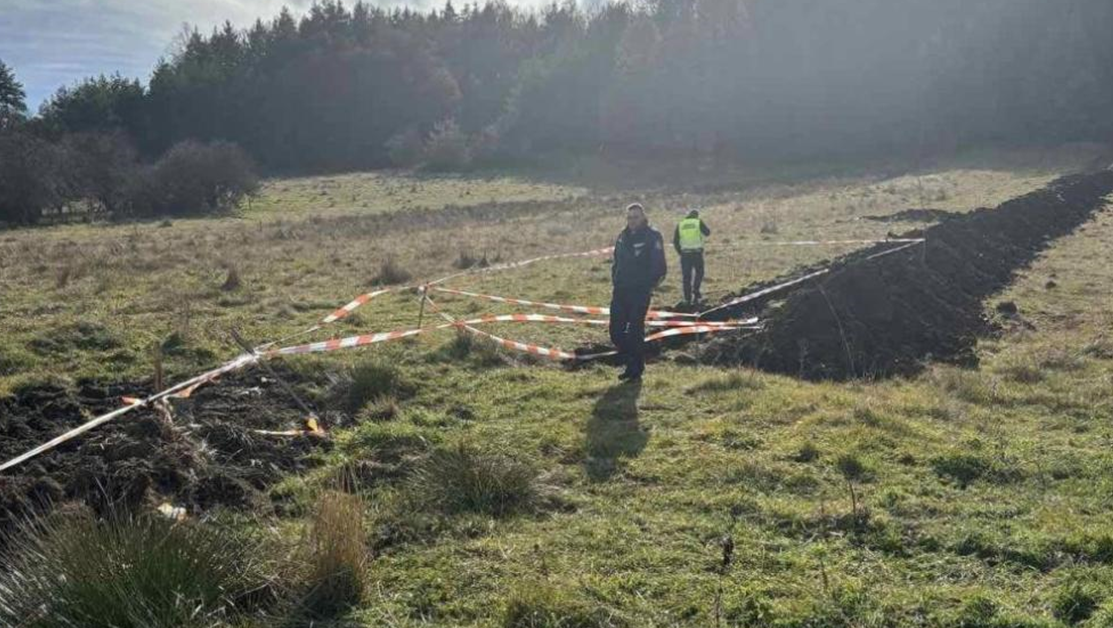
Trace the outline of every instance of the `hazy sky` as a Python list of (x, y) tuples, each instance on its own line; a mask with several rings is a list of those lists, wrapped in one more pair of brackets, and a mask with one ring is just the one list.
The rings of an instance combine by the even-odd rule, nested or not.
[[(311, 4), (311, 0), (0, 0), (0, 59), (13, 68), (27, 93), (27, 103), (32, 112), (59, 87), (95, 74), (119, 72), (125, 76), (146, 80), (159, 57), (165, 55), (186, 22), (206, 31), (228, 19), (238, 27), (247, 27), (258, 17), (270, 20), (285, 4), (299, 17)], [(384, 6), (406, 3), (417, 8), (425, 8), (430, 1), (439, 7), (444, 0), (388, 0), (375, 3)], [(517, 4), (540, 4), (529, 0), (510, 0)]]

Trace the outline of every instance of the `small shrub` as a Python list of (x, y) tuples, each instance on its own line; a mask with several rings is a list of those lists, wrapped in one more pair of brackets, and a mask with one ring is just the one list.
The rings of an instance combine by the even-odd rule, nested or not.
[(241, 287), (242, 283), (237, 267), (233, 264), (230, 263), (226, 265), (227, 271), (226, 279), (221, 286), (221, 290), (226, 292), (238, 290)]
[(436, 124), (425, 143), (424, 150), (425, 165), (428, 169), (436, 171), (447, 171), (464, 169), (470, 165), (471, 159), (467, 136), (451, 118)]
[(763, 386), (762, 382), (753, 374), (747, 374), (737, 371), (724, 376), (720, 376), (705, 381), (690, 388), (689, 392), (695, 393), (706, 392), (725, 392), (747, 390), (760, 390)]
[(485, 453), (464, 445), (436, 450), (418, 468), (410, 479), (408, 487), (410, 498), (425, 509), (438, 511), (445, 514), (454, 514), (468, 512), (485, 514), (498, 517), (533, 509), (539, 500), (536, 471), (530, 465), (501, 454)]
[(360, 418), (375, 421), (388, 421), (397, 417), (400, 411), (397, 400), (393, 396), (387, 395), (382, 395), (365, 405), (360, 412)]
[(0, 624), (27, 626), (73, 626), (127, 628), (208, 626), (233, 613), (258, 610), (276, 598), (266, 549), (259, 542), (234, 531), (193, 522), (174, 522), (162, 517), (136, 517), (99, 521), (86, 513), (53, 516), (30, 523), (21, 532), (10, 537), (13, 544), (0, 561), (9, 566), (0, 574)]
[(35, 353), (41, 355), (67, 355), (74, 351), (107, 351), (121, 347), (121, 343), (118, 337), (110, 330), (102, 325), (91, 322), (82, 322), (76, 324), (60, 328), (45, 336), (33, 339), (29, 343), (29, 348)]
[(932, 379), (939, 387), (965, 402), (977, 405), (988, 405), (993, 403), (998, 396), (994, 386), (989, 383), (979, 372), (949, 367), (938, 367), (932, 370)]
[(501, 134), (498, 128), (494, 124), (486, 127), (472, 137), (469, 148), (470, 156), (474, 162), (491, 163), (498, 157), (500, 151), (501, 141)]
[(421, 134), (413, 127), (393, 135), (385, 144), (388, 156), (392, 164), (401, 168), (410, 168), (419, 164), (422, 158), (424, 149), (422, 143)]
[(995, 625), (999, 612), (999, 605), (991, 599), (978, 594), (964, 603), (954, 622), (956, 628), (977, 628)]
[(933, 468), (940, 477), (948, 478), (956, 482), (960, 487), (965, 488), (975, 481), (983, 478), (994, 483), (1005, 484), (1021, 480), (1025, 474), (1021, 469), (1007, 461), (999, 462), (982, 455), (955, 452), (934, 458), (931, 462)]
[(870, 475), (866, 466), (857, 456), (850, 454), (843, 454), (836, 461), (837, 468), (846, 480), (854, 482), (860, 482), (867, 481)]
[(477, 366), (488, 368), (505, 364), (506, 362), (494, 343), (464, 332), (457, 334), (453, 340), (442, 347), (437, 354), (438, 358), (456, 361), (472, 360)]
[(332, 617), (358, 604), (362, 600), (366, 586), (366, 572), (368, 551), (363, 523), (364, 505), (360, 496), (336, 491), (326, 491), (317, 499), (308, 536), (305, 541), (305, 563), (309, 569), (306, 578), (306, 592), (302, 601), (303, 608), (312, 615), (318, 617)]
[(383, 262), (378, 273), (372, 280), (372, 284), (377, 285), (395, 285), (402, 284), (411, 280), (413, 275), (410, 272), (400, 265), (392, 258)]
[(534, 583), (518, 587), (510, 596), (503, 611), (501, 626), (505, 628), (615, 628), (626, 626), (627, 622), (610, 610), (590, 604), (571, 593), (544, 583)]
[(949, 478), (958, 483), (960, 487), (964, 488), (990, 471), (991, 465), (982, 457), (970, 454), (955, 453), (937, 457), (931, 462), (934, 471), (941, 477)]
[(463, 270), (469, 269), (476, 266), (480, 263), (480, 259), (473, 256), (470, 252), (465, 250), (460, 252), (457, 258), (453, 263), (453, 267)]
[(818, 448), (811, 442), (808, 442), (801, 446), (794, 458), (795, 461), (804, 463), (813, 461), (819, 458), (820, 452)]
[(22, 350), (17, 348), (0, 346), (0, 376), (13, 375), (21, 371), (29, 368), (34, 363), (34, 359), (29, 354)]
[(1090, 618), (1099, 607), (1102, 597), (1096, 587), (1089, 584), (1075, 581), (1068, 584), (1061, 588), (1055, 595), (1052, 601), (1052, 612), (1056, 618), (1070, 625), (1076, 625)]
[(403, 381), (400, 370), (397, 366), (381, 360), (376, 359), (362, 362), (353, 368), (351, 372), (351, 379), (346, 396), (346, 407), (351, 412), (355, 412), (364, 407), (367, 403), (389, 395), (405, 396), (412, 393), (411, 387)]
[(1038, 383), (1044, 379), (1044, 375), (1039, 368), (1028, 364), (1016, 364), (1004, 368), (1001, 372), (1006, 379), (1017, 383), (1030, 384)]

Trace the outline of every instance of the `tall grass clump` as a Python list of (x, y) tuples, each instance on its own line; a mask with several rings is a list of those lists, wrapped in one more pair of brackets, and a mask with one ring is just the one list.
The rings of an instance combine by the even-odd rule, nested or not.
[(345, 404), (348, 410), (354, 412), (359, 410), (369, 402), (378, 400), (390, 396), (397, 398), (404, 398), (413, 393), (412, 387), (403, 380), (400, 369), (395, 365), (379, 359), (375, 359), (361, 362), (350, 371), (350, 383), (347, 389)]
[(304, 546), (304, 563), (307, 567), (306, 590), (302, 603), (303, 609), (314, 617), (332, 617), (362, 602), (366, 588), (366, 571), (369, 553), (363, 522), (364, 504), (361, 496), (337, 491), (325, 491), (317, 500)]
[(273, 564), (260, 541), (229, 529), (193, 522), (177, 522), (154, 516), (116, 517), (101, 521), (84, 512), (34, 519), (11, 537), (12, 544), (0, 559), (5, 568), (0, 576), (0, 625), (30, 627), (143, 628), (209, 626), (236, 616), (259, 611), (276, 599)]
[(481, 452), (467, 445), (459, 445), (455, 447), (435, 450), (415, 471), (409, 480), (408, 488), (411, 499), (424, 509), (438, 511), (445, 514), (478, 513), (499, 517), (530, 510), (538, 505), (540, 498), (536, 471), (529, 464), (501, 454)]
[(372, 285), (398, 285), (410, 281), (413, 275), (409, 271), (393, 258), (389, 258), (381, 264), (380, 269), (376, 275), (372, 280)]

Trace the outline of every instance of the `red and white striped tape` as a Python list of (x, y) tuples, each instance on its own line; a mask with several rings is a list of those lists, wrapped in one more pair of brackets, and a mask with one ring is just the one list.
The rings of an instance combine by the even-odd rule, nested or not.
[(0, 472), (4, 471), (53, 448), (75, 437), (136, 409), (187, 390), (193, 391), (200, 385), (211, 381), (224, 374), (257, 362), (261, 356), (257, 354), (244, 354), (217, 368), (201, 374), (143, 399), (129, 398), (130, 403), (118, 409), (92, 419), (83, 424), (60, 435), (0, 465)]
[(375, 298), (393, 292), (399, 292), (418, 289), (419, 290), (434, 286), (454, 278), (462, 276), (500, 271), (523, 267), (537, 262), (555, 259), (579, 257), (593, 257), (613, 253), (614, 247), (605, 248), (582, 252), (547, 255), (524, 260), (471, 269), (445, 276), (427, 283), (413, 286), (398, 286), (377, 290), (360, 295), (322, 319), (319, 323), (308, 331), (316, 331), (322, 326), (335, 322), (348, 316), (355, 310)]
[(435, 328), (416, 328), (411, 329), (352, 336), (270, 350), (264, 354), (268, 357), (280, 355), (292, 355), (310, 353), (325, 352), (342, 349), (353, 348), (415, 336)]
[(413, 289), (408, 287), (395, 287), (382, 289), (360, 295), (348, 303), (322, 319), (318, 325), (326, 325), (346, 317), (351, 314), (354, 310), (360, 307), (376, 297), (392, 292), (402, 290)]
[(461, 325), (461, 328), (473, 334), (488, 338), (503, 347), (516, 351), (530, 354), (555, 360), (574, 360), (578, 359), (578, 355), (556, 348), (552, 348), (509, 340), (500, 337), (477, 329), (469, 325)]
[[(440, 287), (433, 287), (432, 290), (450, 294), (504, 303), (551, 309), (580, 314), (602, 315), (606, 316), (610, 314), (609, 308), (604, 307), (560, 304), (556, 303), (541, 302), (498, 296)], [(654, 319), (683, 318), (695, 318), (699, 315), (692, 313), (682, 313), (660, 310), (650, 310), (647, 314), (647, 318)]]

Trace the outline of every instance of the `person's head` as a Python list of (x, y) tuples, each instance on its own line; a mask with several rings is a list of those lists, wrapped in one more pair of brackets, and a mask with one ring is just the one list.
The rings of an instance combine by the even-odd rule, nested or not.
[(698, 218), (699, 216), (699, 210), (697, 209), (693, 208), (688, 211), (686, 218)]
[(632, 230), (639, 230), (647, 225), (647, 219), (644, 208), (640, 203), (632, 203), (626, 207), (627, 219), (627, 227)]

